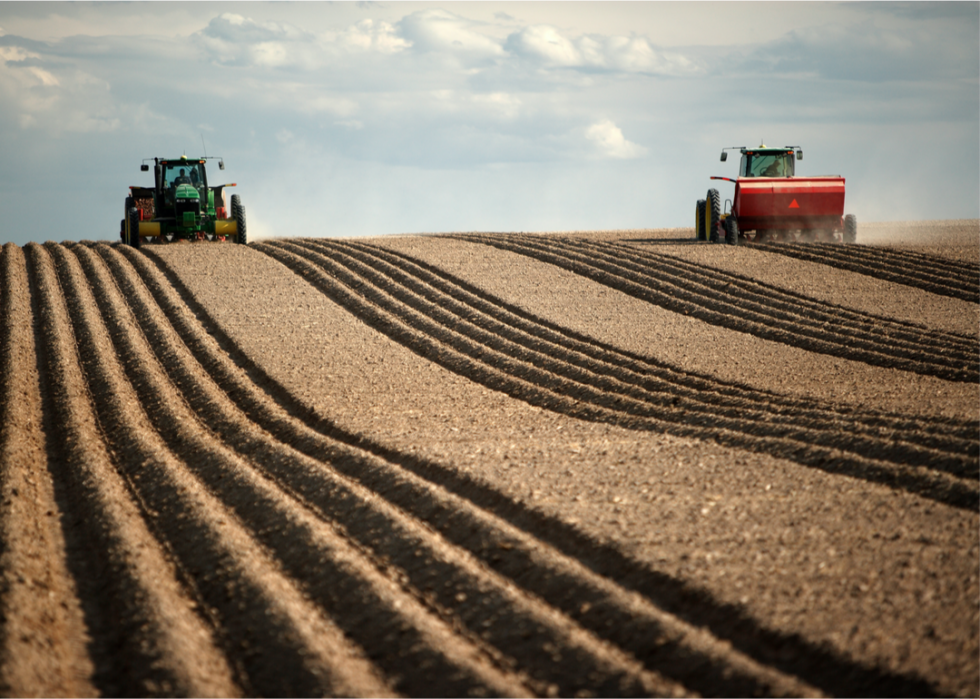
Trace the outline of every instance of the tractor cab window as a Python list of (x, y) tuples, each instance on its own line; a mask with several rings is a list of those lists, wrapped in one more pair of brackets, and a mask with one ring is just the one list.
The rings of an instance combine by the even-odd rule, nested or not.
[(793, 152), (785, 153), (747, 153), (742, 156), (740, 167), (740, 176), (747, 177), (784, 177), (793, 176), (795, 172), (795, 163)]
[(180, 184), (189, 184), (199, 189), (204, 183), (201, 171), (201, 165), (198, 163), (180, 162), (182, 163), (169, 164), (164, 168), (163, 185), (166, 188), (174, 188)]

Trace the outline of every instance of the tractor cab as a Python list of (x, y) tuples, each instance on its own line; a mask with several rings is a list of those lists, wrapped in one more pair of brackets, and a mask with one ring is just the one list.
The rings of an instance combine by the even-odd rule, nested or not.
[(203, 162), (183, 159), (175, 161), (162, 161), (162, 188), (175, 189), (178, 184), (189, 184), (197, 189), (206, 187), (206, 173)]
[[(741, 160), (739, 170), (739, 177), (795, 177), (795, 160), (802, 160), (802, 149), (795, 147), (769, 148), (762, 145), (755, 149), (741, 148)], [(723, 150), (721, 156), (721, 162), (727, 161), (727, 152)]]

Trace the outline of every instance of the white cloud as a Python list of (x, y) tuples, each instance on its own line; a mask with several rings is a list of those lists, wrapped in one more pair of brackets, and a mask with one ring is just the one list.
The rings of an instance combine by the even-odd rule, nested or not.
[(57, 78), (47, 71), (37, 66), (31, 66), (26, 69), (31, 73), (45, 86), (57, 86), (60, 84)]
[(273, 41), (285, 41), (306, 40), (313, 38), (311, 34), (289, 24), (266, 21), (258, 21), (233, 13), (225, 13), (211, 20), (202, 33), (207, 36), (225, 41), (249, 44), (255, 44)]
[(473, 30), (474, 23), (450, 12), (439, 9), (417, 11), (404, 17), (396, 24), (400, 36), (411, 44), (414, 50), (420, 52), (434, 52), (446, 54), (469, 60), (485, 60), (503, 56), (503, 49), (497, 40)]
[(347, 48), (366, 50), (371, 50), (386, 54), (396, 53), (411, 47), (412, 43), (399, 35), (394, 26), (387, 22), (368, 19), (364, 19), (348, 29), (338, 37), (338, 43)]
[(0, 46), (0, 59), (4, 62), (21, 62), (30, 58), (40, 58), (38, 53), (30, 52), (19, 46), (14, 45), (10, 46)]
[(583, 66), (583, 56), (577, 47), (570, 41), (561, 35), (555, 27), (539, 25), (525, 28), (509, 37), (506, 44), (508, 50), (520, 56), (533, 58), (547, 66)]
[(316, 36), (289, 24), (265, 21), (258, 21), (233, 13), (224, 13), (210, 21), (206, 28), (196, 35), (200, 46), (217, 63), (235, 66), (250, 66), (276, 68), (289, 67), (312, 68), (318, 64), (317, 57)]
[(604, 119), (589, 126), (585, 132), (586, 138), (594, 143), (602, 155), (610, 158), (621, 159), (631, 159), (638, 158), (646, 153), (646, 148), (626, 140), (621, 129), (608, 119)]
[(507, 38), (505, 46), (512, 54), (545, 68), (573, 68), (670, 75), (685, 75), (701, 71), (692, 61), (678, 53), (657, 51), (644, 37), (615, 35), (611, 36), (586, 35), (573, 39), (566, 38), (556, 27), (546, 25), (532, 25), (513, 33)]

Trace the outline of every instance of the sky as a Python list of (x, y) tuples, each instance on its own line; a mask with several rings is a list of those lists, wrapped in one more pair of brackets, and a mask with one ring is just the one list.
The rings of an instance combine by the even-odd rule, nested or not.
[(153, 184), (138, 166), (152, 157), (221, 156), (227, 170), (209, 167), (209, 180), (235, 183), (248, 217), (249, 237), (344, 237), (451, 231), (554, 231), (692, 227), (696, 202), (713, 185), (728, 199), (734, 186), (708, 177), (737, 175), (738, 157), (719, 163), (720, 150), (730, 146), (801, 146), (797, 175), (843, 175), (846, 179), (845, 211), (864, 221), (980, 219), (980, 2), (798, 2), (229, 2), (1, 2), (0, 7), (0, 242), (117, 239), (128, 186)]

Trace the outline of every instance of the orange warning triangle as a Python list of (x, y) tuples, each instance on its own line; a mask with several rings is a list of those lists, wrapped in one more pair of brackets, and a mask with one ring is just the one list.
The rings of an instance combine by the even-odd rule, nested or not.
[(795, 199), (794, 198), (790, 204), (789, 204), (788, 208), (799, 208), (799, 205)]

